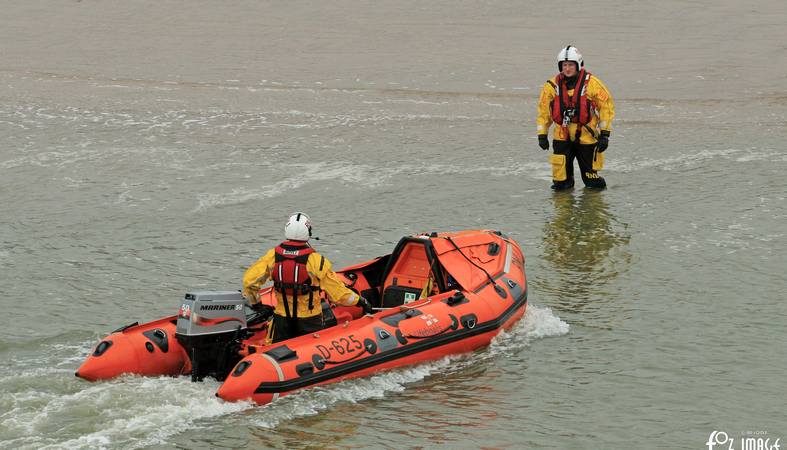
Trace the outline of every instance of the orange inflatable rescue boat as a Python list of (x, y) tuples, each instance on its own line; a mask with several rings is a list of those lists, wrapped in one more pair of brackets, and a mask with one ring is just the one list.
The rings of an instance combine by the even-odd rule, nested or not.
[[(451, 233), (433, 233), (402, 238), (391, 254), (337, 271), (341, 279), (375, 306), (376, 314), (363, 315), (361, 308), (330, 305), (323, 299), (323, 315), (328, 327), (318, 332), (266, 345), (267, 317), (259, 317), (236, 291), (202, 291), (186, 293), (178, 314), (141, 325), (135, 323), (117, 330), (101, 341), (76, 372), (77, 376), (90, 381), (108, 379), (127, 373), (148, 376), (189, 375), (196, 381), (208, 376), (224, 381), (216, 395), (228, 401), (249, 400), (263, 405), (302, 388), (363, 376), (387, 369), (438, 359), (444, 356), (468, 352), (487, 345), (501, 330), (511, 327), (526, 312), (527, 290), (523, 253), (516, 242), (498, 231), (473, 230)], [(260, 291), (262, 301), (272, 305), (276, 302), (271, 287)]]

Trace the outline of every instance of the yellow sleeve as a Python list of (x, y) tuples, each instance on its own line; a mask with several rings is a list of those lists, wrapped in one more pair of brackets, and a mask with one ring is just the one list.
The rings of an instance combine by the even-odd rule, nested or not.
[(267, 282), (271, 273), (275, 259), (275, 249), (271, 249), (246, 270), (243, 277), (243, 295), (251, 304), (258, 303), (257, 294), (261, 286)]
[(309, 258), (307, 264), (307, 268), (312, 279), (318, 281), (320, 287), (327, 295), (332, 302), (347, 306), (352, 306), (358, 303), (359, 296), (344, 285), (337, 275), (332, 269), (332, 264), (327, 258), (315, 252)]
[(588, 97), (596, 106), (599, 116), (599, 129), (603, 131), (611, 131), (612, 127), (612, 122), (615, 116), (615, 112), (614, 103), (611, 94), (601, 80), (593, 75), (588, 86)]
[(548, 134), (548, 131), (553, 122), (551, 112), (551, 106), (556, 94), (555, 88), (549, 82), (545, 82), (542, 88), (537, 109), (537, 117), (536, 121), (537, 129), (537, 134)]

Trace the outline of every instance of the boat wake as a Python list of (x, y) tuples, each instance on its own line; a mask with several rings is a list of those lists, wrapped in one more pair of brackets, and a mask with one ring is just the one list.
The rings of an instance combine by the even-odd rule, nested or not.
[(503, 331), (494, 339), (489, 347), (474, 353), (448, 356), (436, 361), (394, 370), (369, 377), (350, 380), (325, 387), (317, 387), (285, 397), (276, 402), (259, 408), (252, 421), (255, 426), (274, 428), (281, 423), (301, 417), (311, 416), (342, 402), (349, 402), (353, 403), (370, 399), (382, 398), (387, 394), (405, 391), (408, 384), (419, 382), (433, 375), (445, 375), (449, 372), (454, 373), (473, 368), (479, 364), (479, 360), (493, 364), (495, 359), (515, 353), (525, 348), (534, 340), (567, 334), (570, 326), (554, 314), (551, 309), (529, 305), (525, 317), (507, 332)]
[[(316, 415), (338, 404), (359, 402), (405, 391), (408, 385), (427, 379), (431, 376), (460, 372), (481, 364), (494, 365), (497, 358), (523, 351), (532, 341), (568, 333), (570, 327), (548, 308), (530, 305), (524, 318), (511, 329), (495, 338), (489, 347), (471, 354), (454, 356), (415, 366), (393, 370), (373, 376), (305, 390), (283, 398), (269, 405), (258, 407), (249, 402), (225, 402), (214, 396), (220, 384), (211, 378), (202, 383), (192, 383), (188, 377), (177, 378), (124, 376), (114, 380), (89, 384), (72, 376), (79, 359), (74, 354), (88, 354), (96, 340), (91, 339), (81, 344), (45, 344), (38, 357), (31, 355), (9, 361), (9, 367), (0, 373), (0, 383), (4, 386), (0, 396), (0, 441), (14, 448), (99, 448), (112, 447), (137, 448), (159, 445), (188, 430), (204, 429), (216, 423), (238, 422), (246, 425), (272, 429), (289, 420)], [(40, 354), (49, 354), (48, 360), (41, 360)]]

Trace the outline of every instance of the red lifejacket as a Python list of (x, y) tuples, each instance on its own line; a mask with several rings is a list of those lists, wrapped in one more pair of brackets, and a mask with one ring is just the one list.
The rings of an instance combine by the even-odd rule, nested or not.
[(576, 138), (578, 138), (584, 125), (588, 124), (592, 117), (592, 113), (591, 109), (594, 105), (587, 97), (586, 93), (591, 74), (583, 69), (578, 73), (576, 84), (573, 93), (569, 98), (567, 84), (562, 72), (556, 76), (555, 82), (548, 81), (556, 90), (556, 95), (551, 106), (552, 119), (555, 124), (564, 128), (568, 128), (569, 123), (577, 123)]
[[(309, 310), (313, 309), (313, 291), (320, 290), (313, 286), (306, 266), (309, 256), (316, 251), (305, 242), (293, 241), (287, 241), (283, 242), (275, 248), (275, 259), (272, 274), (275, 290), (281, 293), (287, 317), (297, 318), (297, 296), (309, 293)], [(288, 296), (293, 299), (293, 312), (292, 317), (289, 311)]]

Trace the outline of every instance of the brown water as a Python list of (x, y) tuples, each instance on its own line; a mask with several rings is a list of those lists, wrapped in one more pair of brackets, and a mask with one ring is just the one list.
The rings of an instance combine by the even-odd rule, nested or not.
[[(323, 2), (94, 1), (0, 1), (0, 301), (6, 317), (0, 334), (0, 446), (10, 448), (438, 447), (443, 448), (702, 448), (714, 429), (736, 437), (763, 430), (771, 440), (785, 436), (785, 316), (787, 120), (787, 5), (780, 1), (585, 2), (579, 15), (568, 5), (515, 2)], [(187, 379), (129, 379), (91, 384), (73, 378), (73, 371), (101, 336), (123, 324), (172, 314), (187, 289), (237, 289), (243, 269), (281, 238), (282, 221), (296, 209), (313, 217), (321, 251), (340, 267), (390, 252), (401, 236), (424, 231), (490, 228), (506, 231), (524, 247), (530, 279), (530, 308), (522, 323), (481, 352), (301, 393), (264, 408), (220, 402), (213, 396), (218, 383), (191, 384)], [(618, 111), (604, 173), (610, 189), (552, 194), (547, 156), (535, 145), (535, 104), (541, 84), (556, 71), (555, 54), (569, 42), (581, 48), (588, 68), (611, 88)]]

